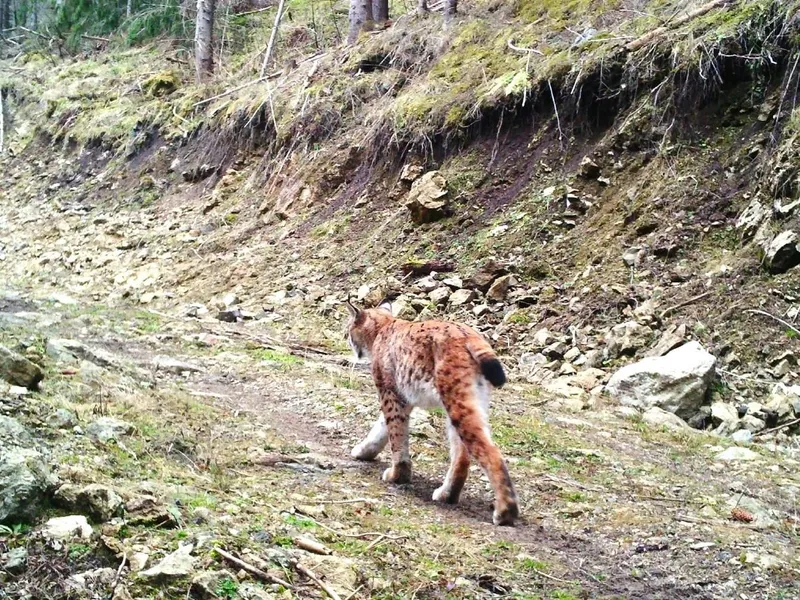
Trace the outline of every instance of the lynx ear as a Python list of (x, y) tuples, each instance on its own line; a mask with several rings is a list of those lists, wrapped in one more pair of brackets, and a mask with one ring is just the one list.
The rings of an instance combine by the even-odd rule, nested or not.
[(360, 313), (360, 309), (359, 309), (352, 304), (348, 298), (346, 302), (350, 316), (354, 319), (356, 319)]

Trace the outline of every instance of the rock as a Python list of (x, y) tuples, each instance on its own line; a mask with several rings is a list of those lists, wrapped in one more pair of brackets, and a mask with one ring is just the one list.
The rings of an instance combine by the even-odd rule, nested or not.
[(412, 220), (418, 224), (428, 223), (440, 219), (445, 216), (447, 205), (447, 183), (443, 176), (437, 171), (429, 171), (413, 182), (406, 201), (406, 206), (410, 211)]
[(485, 304), (481, 304), (473, 307), (472, 311), (475, 316), (479, 317), (489, 312), (490, 310), (489, 306)]
[(189, 593), (190, 597), (200, 600), (209, 600), (216, 599), (220, 597), (217, 593), (220, 584), (224, 579), (234, 580), (233, 576), (227, 571), (205, 571), (194, 576), (190, 584)]
[(765, 263), (770, 273), (775, 274), (783, 273), (800, 264), (800, 247), (798, 244), (798, 235), (793, 231), (784, 231), (776, 236), (769, 244), (766, 248), (765, 255)]
[(413, 320), (417, 317), (417, 313), (414, 309), (408, 296), (402, 295), (392, 301), (391, 305), (392, 313), (395, 318), (407, 320)]
[(630, 321), (615, 326), (605, 335), (606, 349), (609, 357), (614, 358), (621, 356), (631, 356), (635, 354), (637, 350), (646, 346), (651, 340), (653, 333), (651, 328), (640, 324), (634, 321)]
[(460, 306), (468, 303), (475, 298), (475, 293), (472, 289), (465, 289), (456, 290), (449, 298), (449, 304), (453, 306)]
[(0, 379), (4, 380), (12, 385), (34, 390), (38, 389), (38, 385), (44, 377), (44, 373), (40, 367), (26, 358), (0, 345)]
[(174, 552), (166, 556), (154, 566), (149, 569), (140, 572), (140, 577), (146, 580), (154, 580), (171, 579), (188, 576), (194, 572), (194, 568), (195, 558), (190, 555), (195, 545), (189, 544), (180, 547)]
[(300, 560), (301, 565), (305, 567), (327, 583), (341, 598), (346, 598), (359, 586), (360, 576), (355, 562), (347, 558), (335, 556), (327, 556), (305, 553)]
[(733, 446), (719, 453), (715, 457), (715, 459), (727, 462), (742, 461), (751, 461), (761, 459), (760, 455), (746, 448)]
[(758, 528), (772, 527), (778, 525), (780, 517), (771, 509), (761, 501), (749, 495), (743, 494), (739, 491), (730, 495), (726, 502), (727, 507), (731, 510), (738, 508), (745, 510), (754, 517), (753, 525)]
[(647, 252), (646, 248), (644, 248), (637, 246), (635, 246), (628, 249), (623, 253), (622, 258), (625, 265), (629, 267), (634, 267), (639, 265), (643, 261), (646, 256)]
[(782, 384), (777, 384), (771, 392), (764, 405), (766, 410), (775, 412), (779, 423), (791, 417), (794, 413), (793, 403), (800, 399), (800, 386), (794, 386), (788, 387)]
[(26, 548), (21, 547), (9, 549), (3, 569), (7, 572), (13, 575), (18, 575), (24, 572), (27, 566), (28, 553)]
[(134, 426), (128, 422), (111, 417), (101, 417), (89, 425), (86, 430), (87, 434), (91, 439), (105, 443), (111, 440), (115, 440), (121, 436), (128, 435), (133, 432)]
[(101, 348), (90, 348), (81, 342), (69, 339), (51, 339), (47, 341), (46, 350), (47, 354), (53, 358), (60, 361), (67, 361), (75, 358), (85, 360), (101, 367), (107, 367), (118, 366), (119, 362), (117, 358), (111, 353)]
[(502, 302), (506, 297), (510, 288), (514, 283), (514, 275), (503, 275), (495, 280), (490, 287), (486, 294), (487, 299), (497, 302)]
[(420, 291), (425, 293), (429, 293), (435, 290), (440, 285), (438, 281), (433, 278), (433, 275), (430, 275), (419, 280), (416, 284)]
[(687, 422), (689, 426), (695, 429), (705, 429), (711, 421), (711, 409), (707, 406), (701, 406), (699, 411), (688, 420)]
[(742, 443), (746, 444), (751, 442), (753, 437), (753, 433), (746, 429), (740, 429), (732, 434), (731, 437), (732, 440), (738, 443)]
[(49, 492), (55, 483), (55, 479), (46, 464), (44, 455), (34, 447), (34, 442), (22, 425), (15, 419), (0, 415), (0, 523), (29, 522), (35, 519), (42, 508)]
[(716, 359), (710, 354), (696, 341), (691, 341), (661, 357), (648, 357), (636, 363), (623, 367), (612, 376), (607, 385), (608, 392), (622, 404), (645, 409), (655, 406), (676, 414), (682, 418), (688, 418), (694, 415), (703, 402), (707, 388), (714, 374)]
[(742, 230), (742, 234), (744, 238), (752, 237), (768, 214), (767, 208), (757, 200), (754, 199), (737, 219), (736, 228)]
[(785, 568), (785, 563), (779, 558), (775, 556), (767, 554), (761, 554), (754, 552), (745, 552), (742, 562), (747, 565), (754, 565), (759, 567), (764, 570), (776, 570)]
[(721, 425), (725, 425), (734, 429), (739, 420), (738, 412), (736, 408), (733, 406), (724, 402), (714, 402), (711, 406), (711, 418), (713, 427), (718, 427)]
[(131, 554), (129, 559), (129, 563), (131, 571), (137, 573), (143, 570), (146, 566), (149, 560), (149, 554), (145, 552), (135, 552)]
[(156, 370), (162, 370), (173, 374), (180, 375), (185, 372), (201, 372), (204, 370), (200, 367), (171, 357), (163, 356), (157, 356), (153, 358), (152, 363)]
[(532, 339), (532, 340), (536, 348), (543, 348), (554, 342), (555, 338), (547, 328), (541, 328), (534, 333)]
[(123, 500), (112, 488), (98, 484), (92, 484), (82, 487), (71, 484), (64, 484), (55, 492), (53, 500), (57, 506), (73, 511), (80, 511), (86, 514), (96, 522), (102, 523), (110, 520), (114, 517), (121, 515), (123, 507)]
[(599, 386), (606, 375), (606, 373), (599, 369), (590, 367), (585, 369), (574, 375), (572, 379), (573, 385), (577, 385), (587, 391), (589, 391)]
[(416, 164), (410, 163), (403, 166), (400, 176), (400, 180), (406, 182), (413, 182), (417, 180), (422, 174), (423, 170), (423, 166)]
[(564, 362), (560, 368), (559, 367), (558, 375), (563, 376), (575, 375), (577, 372), (574, 366), (568, 362)]
[(440, 287), (427, 294), (432, 302), (437, 305), (442, 305), (446, 304), (451, 294), (449, 288), (445, 287)]
[(217, 320), (224, 322), (232, 323), (236, 323), (240, 320), (244, 320), (244, 314), (240, 308), (232, 308), (224, 310), (218, 312), (216, 316)]
[(585, 156), (581, 161), (578, 172), (579, 176), (588, 179), (596, 179), (601, 173), (600, 167), (590, 156)]
[(563, 342), (554, 342), (542, 350), (542, 354), (543, 354), (552, 360), (559, 360), (563, 358), (565, 354), (568, 350), (568, 346)]
[(688, 424), (682, 419), (676, 415), (655, 406), (653, 406), (644, 412), (642, 416), (643, 420), (648, 423), (659, 426), (664, 426), (669, 428), (678, 430), (685, 429), (689, 429)]
[(465, 287), (477, 289), (484, 293), (488, 291), (495, 279), (503, 275), (507, 274), (506, 266), (494, 260), (486, 260), (473, 275), (464, 282)]
[(678, 347), (685, 342), (686, 334), (686, 325), (682, 324), (678, 326), (674, 325), (664, 332), (656, 345), (645, 353), (644, 356), (662, 356)]
[(125, 504), (126, 520), (130, 525), (137, 526), (160, 527), (173, 527), (177, 526), (177, 522), (176, 518), (167, 508), (164, 504), (159, 502), (155, 497), (148, 495), (144, 495), (131, 499)]
[(563, 359), (571, 363), (576, 360), (581, 354), (580, 348), (573, 347), (564, 354)]
[(63, 540), (75, 538), (86, 539), (90, 539), (94, 530), (89, 524), (86, 517), (82, 515), (70, 515), (72, 516), (57, 517), (49, 520), (43, 526), (42, 533), (45, 538), (51, 540)]
[(77, 425), (77, 418), (73, 413), (65, 409), (62, 408), (58, 409), (47, 417), (46, 421), (49, 426), (58, 429), (69, 429)]
[(747, 415), (742, 418), (740, 422), (743, 429), (752, 433), (756, 433), (761, 431), (766, 428), (766, 424), (764, 420), (752, 415)]
[(442, 280), (443, 284), (453, 289), (454, 290), (459, 289), (463, 287), (463, 280), (457, 276), (446, 278)]

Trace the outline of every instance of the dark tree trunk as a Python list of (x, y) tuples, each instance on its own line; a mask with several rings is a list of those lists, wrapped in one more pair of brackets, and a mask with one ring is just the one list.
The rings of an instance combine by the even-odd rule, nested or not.
[(456, 14), (457, 10), (457, 0), (445, 0), (444, 13), (445, 22), (450, 22)]
[(389, 20), (389, 4), (388, 0), (373, 0), (372, 6), (374, 19), (376, 23), (383, 23)]
[(214, 69), (213, 58), (213, 32), (215, 5), (215, 0), (197, 0), (197, 9), (195, 39), (195, 61), (197, 80), (202, 81), (206, 80), (212, 74)]
[[(5, 30), (9, 29), (13, 26), (12, 19), (12, 13), (11, 0), (0, 0), (0, 30)], [(5, 33), (0, 33), (0, 37), (5, 36)]]

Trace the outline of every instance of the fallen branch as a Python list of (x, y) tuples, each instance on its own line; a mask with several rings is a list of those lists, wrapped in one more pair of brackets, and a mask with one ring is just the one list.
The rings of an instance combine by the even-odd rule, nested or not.
[(4, 148), (4, 114), (3, 95), (2, 88), (0, 88), (0, 156), (3, 152)]
[(793, 420), (773, 428), (766, 430), (753, 434), (753, 437), (757, 437), (773, 433), (800, 423), (800, 418), (798, 418)]
[(193, 108), (206, 104), (215, 100), (229, 95), (246, 88), (269, 79), (272, 79), (282, 74), (284, 70), (281, 70), (245, 83), (214, 96), (197, 102), (192, 105)]
[(274, 23), (266, 50), (265, 56), (261, 66), (260, 75), (261, 79), (265, 77), (266, 70), (274, 48), (275, 41), (280, 24), (281, 19), (284, 11), (285, 0), (280, 0), (277, 11)]
[(666, 309), (659, 315), (659, 319), (663, 319), (677, 310), (700, 300), (710, 295), (711, 295), (712, 291), (708, 291), (691, 298), (678, 304), (673, 306)]
[(521, 47), (514, 45), (513, 38), (510, 38), (507, 43), (509, 49), (519, 52), (524, 53), (534, 53), (540, 55), (544, 55), (544, 53), (538, 49)]
[(295, 566), (296, 570), (301, 574), (305, 576), (310, 580), (329, 596), (333, 600), (341, 600), (337, 593), (333, 590), (325, 583), (318, 578), (317, 578), (315, 574), (298, 563)]
[(250, 564), (238, 558), (219, 547), (215, 547), (214, 550), (221, 556), (233, 564), (264, 581), (268, 583), (272, 583), (281, 585), (288, 589), (292, 588), (291, 584), (279, 578), (273, 576)]
[(768, 312), (756, 309), (748, 309), (743, 312), (754, 314), (759, 314), (770, 318), (778, 322), (787, 327), (798, 335), (800, 335), (800, 329), (797, 328), (790, 323)]
[(94, 36), (83, 34), (82, 33), (81, 38), (84, 39), (92, 41), (96, 41), (106, 43), (107, 43), (111, 40), (109, 38)]
[(696, 18), (704, 15), (714, 9), (725, 5), (732, 0), (713, 0), (677, 18), (669, 24), (652, 30), (646, 34), (632, 41), (625, 46), (625, 50), (629, 52), (634, 52), (673, 29), (678, 27)]
[(298, 536), (293, 539), (296, 546), (301, 549), (315, 554), (326, 555), (331, 555), (331, 550), (322, 544), (305, 536)]

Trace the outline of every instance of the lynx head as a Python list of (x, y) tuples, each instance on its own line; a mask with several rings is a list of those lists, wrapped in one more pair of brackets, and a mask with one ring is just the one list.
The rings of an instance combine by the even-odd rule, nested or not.
[(380, 329), (393, 319), (390, 300), (385, 299), (380, 302), (376, 308), (368, 309), (359, 309), (347, 300), (349, 315), (345, 336), (357, 359), (370, 358), (373, 343)]

